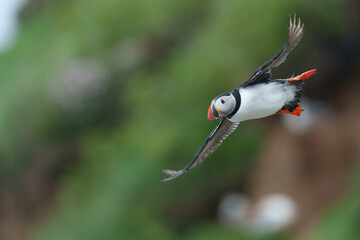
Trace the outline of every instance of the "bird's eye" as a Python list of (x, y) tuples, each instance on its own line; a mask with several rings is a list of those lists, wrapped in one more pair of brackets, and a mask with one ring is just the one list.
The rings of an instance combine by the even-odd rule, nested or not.
[(221, 98), (221, 103), (224, 104), (226, 102), (222, 99)]

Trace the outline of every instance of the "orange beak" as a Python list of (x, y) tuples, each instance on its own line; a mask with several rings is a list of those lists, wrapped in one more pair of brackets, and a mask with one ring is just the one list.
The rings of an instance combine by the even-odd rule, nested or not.
[(209, 122), (210, 120), (214, 120), (217, 118), (214, 117), (213, 110), (214, 106), (213, 108), (213, 104), (212, 102), (208, 110), (208, 115), (207, 115)]

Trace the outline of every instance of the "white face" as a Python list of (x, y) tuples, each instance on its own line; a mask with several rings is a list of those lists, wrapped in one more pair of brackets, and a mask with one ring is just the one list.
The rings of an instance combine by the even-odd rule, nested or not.
[(219, 114), (219, 116), (226, 116), (232, 112), (236, 105), (236, 101), (232, 94), (228, 95), (225, 95), (220, 97), (215, 101), (214, 106), (217, 111)]

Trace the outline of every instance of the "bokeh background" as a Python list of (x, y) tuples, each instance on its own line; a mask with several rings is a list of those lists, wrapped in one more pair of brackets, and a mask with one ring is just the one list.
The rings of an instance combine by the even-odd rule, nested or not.
[[(358, 166), (360, 158), (360, 5), (358, 0), (271, 0), (245, 1), (183, 0), (179, 1), (157, 0), (0, 0), (0, 240), (32, 239), (36, 240), (145, 239), (208, 239), (280, 240), (295, 239), (327, 240), (360, 239), (360, 172)], [(285, 63), (273, 71), (275, 77), (282, 78), (317, 67), (318, 73), (308, 80), (302, 105), (305, 110), (301, 117), (279, 115), (259, 120), (244, 122), (205, 163), (172, 182), (158, 183), (165, 176), (160, 169), (180, 169), (190, 161), (216, 123), (207, 121), (207, 110), (212, 98), (244, 81), (262, 64), (280, 50), (286, 38), (289, 15), (295, 13), (305, 24), (304, 38)]]

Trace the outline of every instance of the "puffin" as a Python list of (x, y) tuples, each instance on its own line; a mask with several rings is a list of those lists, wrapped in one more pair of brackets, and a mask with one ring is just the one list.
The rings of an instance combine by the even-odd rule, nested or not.
[(175, 179), (202, 162), (211, 155), (232, 132), (238, 127), (239, 123), (248, 120), (262, 118), (276, 114), (290, 114), (299, 116), (303, 110), (299, 104), (304, 88), (304, 80), (316, 73), (316, 69), (313, 69), (296, 76), (293, 73), (289, 78), (281, 79), (271, 79), (272, 75), (271, 70), (284, 62), (288, 54), (295, 48), (302, 38), (304, 33), (304, 25), (299, 18), (296, 22), (296, 16), (290, 18), (287, 40), (280, 51), (276, 55), (259, 67), (249, 79), (237, 86), (230, 92), (221, 94), (213, 99), (208, 110), (207, 116), (208, 120), (220, 119), (215, 128), (206, 139), (203, 145), (198, 151), (191, 162), (184, 168), (178, 171), (170, 170), (162, 170), (168, 177), (160, 181), (165, 182)]

